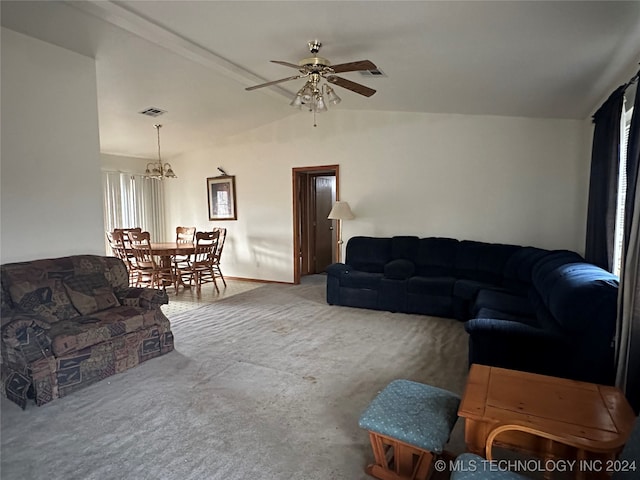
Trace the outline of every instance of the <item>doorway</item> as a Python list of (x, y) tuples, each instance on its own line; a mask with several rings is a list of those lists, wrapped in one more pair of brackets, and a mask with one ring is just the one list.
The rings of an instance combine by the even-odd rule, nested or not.
[(336, 249), (338, 236), (334, 221), (326, 219), (333, 205), (338, 198), (338, 180), (339, 166), (335, 165), (310, 167), (292, 168), (293, 187), (294, 243), (294, 283), (298, 284), (302, 276), (324, 272), (327, 266), (337, 261), (337, 253)]

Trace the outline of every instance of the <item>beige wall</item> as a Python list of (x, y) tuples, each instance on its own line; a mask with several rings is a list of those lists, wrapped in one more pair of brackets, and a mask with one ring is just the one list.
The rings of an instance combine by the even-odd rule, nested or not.
[[(318, 127), (313, 128), (311, 115), (302, 113), (233, 138), (213, 149), (189, 154), (171, 160), (180, 179), (167, 183), (168, 225), (192, 224), (202, 228), (218, 225), (229, 227), (229, 237), (223, 262), (227, 275), (282, 281), (293, 281), (292, 167), (340, 164), (340, 197), (350, 203), (357, 219), (344, 223), (344, 239), (357, 235), (387, 236), (398, 235), (439, 236), (583, 251), (589, 163), (585, 147), (589, 133), (583, 121), (428, 114), (348, 111), (335, 109), (318, 117)], [(236, 177), (238, 220), (230, 222), (209, 222), (207, 214), (206, 177), (217, 175), (217, 165)]]
[(103, 216), (100, 169), (96, 77), (95, 64), (92, 59), (3, 28), (1, 32), (1, 105), (2, 127), (1, 150), (1, 207), (2, 219), (0, 255), (2, 263), (80, 253), (103, 253)]
[[(167, 182), (167, 236), (179, 223), (205, 229), (215, 225), (230, 228), (223, 264), (226, 275), (281, 281), (293, 280), (291, 168), (300, 166), (340, 164), (340, 197), (350, 202), (357, 218), (344, 224), (344, 236), (409, 234), (523, 244), (583, 251), (591, 132), (589, 121), (554, 120), (477, 116), (348, 111), (338, 108), (318, 117), (318, 128), (313, 128), (311, 115), (302, 113), (226, 140), (216, 147), (170, 159), (179, 177)], [(93, 60), (13, 32), (2, 29), (2, 262), (74, 253), (101, 253), (103, 244), (101, 168), (137, 171), (145, 160), (99, 155), (95, 69)], [(207, 215), (206, 177), (217, 175), (218, 165), (237, 177), (238, 221), (210, 222)]]
[(125, 172), (126, 173), (142, 174), (145, 172), (146, 166), (149, 162), (156, 161), (138, 157), (134, 157), (106, 154), (103, 153), (100, 155), (101, 159), (101, 167), (103, 171)]

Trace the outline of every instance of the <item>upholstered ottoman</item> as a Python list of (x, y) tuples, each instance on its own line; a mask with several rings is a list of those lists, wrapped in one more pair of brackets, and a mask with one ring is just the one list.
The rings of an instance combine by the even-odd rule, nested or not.
[(435, 455), (441, 454), (455, 424), (460, 398), (454, 393), (435, 387), (407, 380), (395, 380), (382, 390), (360, 417), (359, 426), (368, 431), (376, 463), (367, 466), (365, 470), (368, 474), (383, 480), (423, 480), (428, 478)]

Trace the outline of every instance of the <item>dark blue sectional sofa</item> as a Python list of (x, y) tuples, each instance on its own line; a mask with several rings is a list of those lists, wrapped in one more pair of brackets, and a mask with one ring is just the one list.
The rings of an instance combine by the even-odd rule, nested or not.
[(333, 264), (327, 268), (327, 300), (328, 304), (456, 318), (465, 322), (465, 329), (469, 334), (469, 362), (495, 366), (605, 384), (614, 384), (613, 342), (617, 309), (618, 278), (605, 270), (588, 263), (577, 253), (564, 250), (551, 251), (538, 248), (441, 238), (421, 238), (410, 236), (383, 238), (357, 236), (350, 239), (346, 248), (346, 263)]

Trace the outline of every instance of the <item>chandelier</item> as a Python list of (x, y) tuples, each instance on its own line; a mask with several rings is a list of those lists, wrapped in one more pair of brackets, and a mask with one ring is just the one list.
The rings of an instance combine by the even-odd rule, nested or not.
[(160, 179), (161, 180), (165, 178), (177, 178), (177, 176), (172, 169), (171, 165), (168, 163), (162, 163), (160, 147), (160, 129), (163, 125), (157, 124), (154, 125), (157, 131), (158, 147), (158, 162), (151, 162), (147, 164), (145, 172), (145, 177), (150, 178)]

